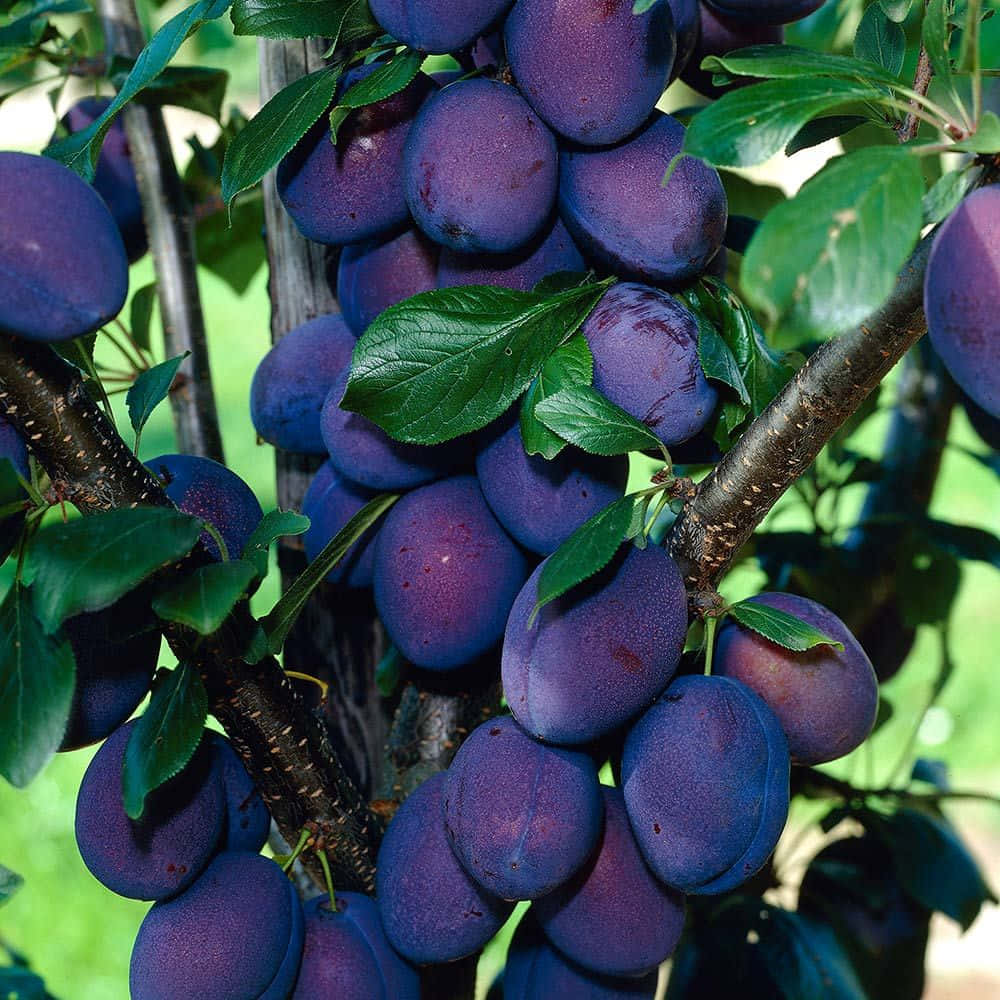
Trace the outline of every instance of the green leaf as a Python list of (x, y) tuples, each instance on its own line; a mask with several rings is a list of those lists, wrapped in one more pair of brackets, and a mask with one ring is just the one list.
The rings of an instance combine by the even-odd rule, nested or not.
[(53, 1000), (45, 987), (44, 981), (36, 974), (28, 969), (20, 966), (0, 967), (0, 996), (5, 1000)]
[(561, 390), (538, 403), (535, 408), (535, 415), (549, 430), (585, 451), (595, 454), (609, 456), (650, 449), (663, 450), (662, 442), (641, 422), (588, 385), (574, 385)]
[(633, 15), (640, 15), (645, 13), (653, 7), (659, 0), (634, 0), (632, 11)]
[(786, 155), (791, 156), (804, 149), (816, 146), (833, 138), (837, 138), (858, 127), (867, 123), (870, 119), (857, 115), (835, 115), (815, 119), (807, 123), (789, 142), (785, 148)]
[(818, 645), (829, 645), (841, 652), (844, 648), (843, 643), (826, 635), (808, 623), (796, 617), (757, 601), (750, 599), (731, 605), (727, 612), (741, 624), (771, 641), (789, 650), (801, 652)]
[(782, 342), (796, 344), (806, 337), (828, 337), (854, 327), (884, 302), (894, 286), (898, 272), (920, 233), (923, 180), (918, 160), (902, 147), (870, 147), (836, 159), (805, 184), (795, 197), (771, 211), (753, 237), (745, 255), (741, 275), (746, 297), (766, 316), (772, 329), (780, 329)]
[(140, 54), (127, 78), (105, 111), (86, 128), (52, 144), (45, 150), (45, 154), (58, 160), (73, 169), (89, 182), (93, 179), (100, 148), (107, 130), (120, 110), (156, 79), (167, 66), (185, 40), (205, 23), (217, 19), (228, 9), (230, 0), (200, 0), (170, 19), (158, 30)]
[[(167, 66), (156, 78), (149, 83), (137, 99), (140, 103), (155, 106), (171, 106), (183, 108), (207, 115), (216, 121), (220, 120), (229, 78), (228, 72), (222, 69), (198, 66)], [(133, 65), (132, 61), (116, 56), (113, 62), (110, 74), (112, 82), (117, 88), (123, 85)]]
[(885, 93), (875, 85), (837, 79), (800, 78), (784, 80), (777, 79), (729, 91), (694, 117), (685, 135), (684, 152), (719, 166), (748, 167), (760, 164), (782, 150), (810, 119), (858, 101), (876, 101)]
[(271, 612), (260, 622), (267, 636), (270, 652), (277, 654), (283, 646), (288, 634), (310, 595), (326, 576), (340, 561), (351, 547), (399, 498), (399, 494), (382, 494), (372, 499), (352, 517), (282, 595)]
[(539, 280), (532, 289), (535, 293), (545, 295), (555, 294), (593, 282), (593, 272), (579, 272), (564, 270), (551, 273)]
[(233, 139), (226, 151), (222, 173), (222, 198), (228, 206), (240, 192), (254, 185), (289, 152), (328, 108), (333, 99), (342, 70), (342, 64), (336, 63), (298, 79), (272, 97)]
[(422, 293), (382, 312), (357, 342), (342, 408), (363, 414), (399, 441), (427, 444), (439, 443), (482, 428), (502, 414), (524, 392), (555, 348), (574, 334), (608, 287), (608, 281), (547, 296), (486, 286), (466, 286)]
[(547, 428), (535, 415), (535, 405), (563, 388), (574, 385), (590, 385), (593, 374), (593, 357), (585, 337), (581, 334), (576, 334), (553, 352), (546, 361), (523, 397), (519, 418), (522, 443), (528, 455), (540, 454), (549, 460), (554, 459), (565, 446), (566, 442)]
[(148, 795), (183, 769), (191, 759), (202, 738), (208, 709), (207, 695), (200, 675), (190, 664), (182, 663), (155, 684), (146, 710), (131, 731), (126, 748), (122, 773), (123, 798), (126, 814), (133, 820), (140, 819)]
[(367, 0), (234, 0), (231, 15), (235, 35), (253, 35), (271, 38), (298, 38), (317, 37), (331, 40), (332, 46), (348, 44), (378, 35), (380, 29), (372, 17)]
[(398, 93), (408, 86), (419, 73), (424, 56), (415, 50), (407, 49), (352, 86), (343, 94), (330, 115), (331, 141), (336, 142), (339, 128), (353, 110), (382, 101)]
[(951, 63), (949, 52), (949, 40), (950, 34), (948, 26), (949, 0), (928, 0), (923, 19), (922, 30), (922, 40), (935, 75), (943, 86), (953, 91), (953, 85)]
[(941, 791), (948, 791), (951, 787), (949, 775), (949, 767), (947, 762), (939, 759), (916, 758), (911, 773), (911, 781), (920, 781), (930, 784)]
[(613, 502), (578, 528), (544, 563), (538, 582), (536, 601), (529, 624), (529, 628), (542, 607), (600, 571), (610, 562), (623, 542), (632, 525), (635, 497), (630, 495)]
[(199, 567), (156, 596), (152, 603), (153, 609), (160, 618), (187, 626), (202, 635), (210, 635), (219, 629), (257, 576), (257, 569), (253, 563), (242, 560), (232, 560)]
[(155, 408), (167, 397), (171, 386), (181, 364), (191, 352), (187, 350), (182, 354), (161, 363), (141, 373), (127, 392), (126, 403), (132, 426), (136, 434), (136, 450), (137, 452), (142, 430)]
[(65, 734), (72, 701), (75, 678), (75, 663), (71, 645), (60, 637), (48, 635), (35, 615), (29, 591), (14, 583), (0, 606), (0, 772), (13, 786), (24, 787), (29, 783), (57, 750)]
[(936, 224), (948, 217), (966, 195), (975, 179), (974, 173), (963, 169), (945, 172), (924, 195), (922, 200), (923, 224)]
[(698, 344), (699, 360), (706, 378), (725, 384), (734, 390), (738, 398), (742, 411), (734, 417), (738, 420), (742, 420), (742, 415), (749, 410), (750, 398), (741, 372), (731, 349), (712, 323), (707, 320), (700, 312), (696, 311), (695, 316), (699, 331)]
[(395, 644), (390, 646), (375, 668), (375, 682), (380, 695), (387, 698), (392, 696), (398, 687), (405, 661)]
[(150, 328), (153, 310), (157, 299), (157, 287), (155, 281), (142, 287), (133, 294), (130, 306), (130, 331), (133, 341), (146, 350), (150, 350)]
[(0, 906), (6, 904), (23, 885), (24, 879), (16, 873), (0, 864)]
[(883, 841), (890, 850), (896, 876), (907, 893), (917, 902), (928, 909), (941, 912), (953, 919), (966, 931), (974, 922), (984, 902), (997, 902), (996, 897), (986, 882), (976, 862), (955, 830), (944, 817), (903, 807), (890, 817), (869, 811), (858, 817), (866, 827)]
[(195, 229), (198, 262), (223, 280), (239, 295), (243, 294), (266, 260), (266, 243), (261, 237), (265, 224), (262, 189), (257, 187), (245, 193), (241, 198), (238, 212), (230, 219), (227, 211), (221, 210), (202, 215), (196, 220)]
[(962, 559), (981, 561), (1000, 569), (1000, 537), (988, 531), (972, 526), (954, 524), (929, 518), (921, 523), (921, 529), (927, 538), (933, 545)]
[(262, 578), (267, 575), (269, 549), (271, 544), (278, 539), (285, 536), (302, 534), (309, 529), (310, 519), (294, 511), (273, 510), (266, 513), (251, 535), (244, 547), (241, 558), (253, 564), (257, 575)]
[(32, 590), (36, 612), (46, 631), (51, 633), (67, 618), (85, 611), (97, 611), (109, 606), (159, 569), (185, 557), (196, 544), (204, 525), (199, 519), (167, 507), (136, 507), (117, 509), (43, 528), (29, 547), (25, 572), (33, 584)]
[(1000, 152), (1000, 119), (993, 111), (987, 110), (982, 113), (975, 133), (968, 138), (954, 144), (949, 150), (988, 154)]
[(902, 24), (908, 15), (912, 4), (912, 0), (879, 0), (882, 9), (886, 16), (892, 21), (898, 24)]
[(905, 57), (906, 41), (904, 30), (900, 25), (889, 18), (879, 2), (873, 2), (865, 10), (854, 38), (854, 53), (857, 58), (868, 61), (883, 68), (895, 77), (899, 74)]
[(880, 83), (886, 86), (899, 85), (894, 75), (881, 68), (861, 59), (793, 46), (777, 45), (758, 45), (744, 48), (724, 55), (707, 57), (701, 65), (716, 74), (762, 78), (787, 79), (825, 77), (833, 77), (860, 83)]

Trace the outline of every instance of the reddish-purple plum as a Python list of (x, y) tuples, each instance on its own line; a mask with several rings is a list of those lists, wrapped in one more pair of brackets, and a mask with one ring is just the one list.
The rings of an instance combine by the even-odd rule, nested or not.
[(646, 861), (661, 881), (689, 894), (715, 894), (733, 889), (759, 870), (773, 851), (788, 816), (790, 763), (787, 742), (777, 718), (750, 688), (729, 678), (693, 675), (678, 677), (650, 709), (634, 724), (626, 739), (622, 767), (624, 796), (632, 828)]
[(60, 341), (93, 332), (117, 315), (124, 304), (128, 287), (128, 263), (122, 239), (111, 213), (97, 192), (70, 169), (48, 157), (5, 151), (0, 153), (0, 218), (3, 226), (0, 244), (0, 277), (4, 291), (0, 297), (0, 329), (36, 341)]
[(924, 308), (932, 344), (957, 384), (972, 400), (992, 417), (1000, 417), (1000, 185), (990, 185), (974, 192), (964, 199), (938, 230), (927, 265), (924, 289)]
[(609, 289), (581, 327), (594, 359), (594, 388), (643, 423), (667, 446), (682, 443), (697, 434), (707, 423), (717, 403), (717, 393), (706, 380), (698, 355), (698, 324), (692, 313), (670, 295), (652, 287), (631, 283), (620, 283)]
[(704, 3), (697, 3), (700, 27), (696, 34), (696, 42), (689, 62), (680, 75), (683, 82), (702, 95), (714, 99), (733, 88), (759, 82), (755, 77), (740, 77), (725, 86), (716, 86), (712, 81), (713, 73), (701, 68), (701, 63), (707, 56), (720, 56), (732, 51), (753, 45), (782, 44), (784, 32), (780, 24), (771, 24), (760, 21), (740, 21), (729, 19)]
[(718, 173), (698, 159), (688, 157), (678, 162), (666, 185), (662, 184), (666, 167), (683, 146), (684, 128), (675, 118), (660, 114), (630, 140), (605, 150), (565, 149), (560, 156), (559, 207), (564, 221), (580, 247), (617, 274), (677, 287), (701, 275), (722, 245), (727, 222), (727, 201)]
[(633, 15), (633, 0), (579, 0), (574, 4), (561, 0), (518, 0), (505, 25), (506, 48), (511, 68), (521, 90), (540, 117), (564, 138), (595, 147), (615, 143), (637, 130), (653, 110), (668, 81), (675, 58), (675, 31), (670, 2), (661, 0), (641, 15)]
[(824, 0), (705, 0), (706, 4), (729, 18), (759, 24), (781, 25), (791, 23), (812, 14), (823, 5)]
[(771, 592), (759, 594), (752, 600), (801, 619), (844, 646), (843, 651), (824, 643), (803, 652), (793, 652), (733, 621), (726, 624), (718, 636), (715, 661), (715, 673), (738, 680), (755, 690), (779, 719), (786, 734), (792, 759), (798, 764), (814, 764), (837, 759), (859, 746), (872, 731), (878, 709), (878, 682), (871, 662), (855, 637), (832, 611), (812, 600), (792, 594)]
[(216, 766), (220, 774), (225, 798), (226, 812), (226, 826), (223, 850), (259, 852), (267, 841), (271, 820), (269, 811), (241, 760), (225, 736), (213, 731), (206, 731), (206, 736), (217, 758)]
[(476, 471), (484, 497), (503, 527), (523, 546), (542, 555), (551, 554), (582, 524), (624, 494), (628, 473), (628, 462), (626, 456), (606, 457), (589, 455), (573, 447), (566, 448), (551, 462), (540, 455), (529, 456), (525, 451), (515, 410), (512, 416), (498, 422), (476, 457)]
[[(305, 936), (301, 963), (292, 1000), (317, 1000), (323, 996), (341, 1000), (388, 1000), (383, 981), (373, 953), (353, 922), (329, 905), (328, 896), (322, 896), (309, 901), (304, 905), (305, 923)], [(337, 894), (338, 909), (342, 904), (341, 895)]]
[(132, 1000), (248, 1000), (286, 1000), (293, 989), (303, 950), (305, 920), (295, 888), (273, 861), (252, 853), (227, 851), (219, 854), (191, 887), (175, 898), (154, 904), (142, 922), (133, 948), (129, 980)]
[(406, 229), (401, 233), (385, 238), (345, 247), (340, 256), (336, 286), (337, 298), (345, 320), (355, 335), (360, 336), (374, 319), (388, 307), (417, 294), (437, 287), (437, 268), (439, 248), (416, 229)]
[(116, 604), (102, 611), (75, 616), (64, 623), (63, 629), (72, 646), (76, 667), (74, 695), (66, 732), (59, 750), (74, 750), (105, 739), (133, 713), (148, 691), (156, 668), (161, 635), (155, 630), (124, 637), (115, 630), (118, 616), (123, 614), (121, 604)]
[(482, 34), (510, 7), (512, 0), (441, 0), (371, 0), (371, 13), (384, 30), (398, 40), (415, 49), (432, 54), (447, 54), (469, 46)]
[(256, 369), (250, 391), (251, 418), (258, 435), (264, 440), (284, 450), (321, 455), (325, 452), (320, 426), (320, 413), (334, 380), (350, 362), (356, 339), (340, 314), (328, 314), (309, 321), (291, 331), (273, 346)]
[(684, 924), (684, 900), (680, 894), (657, 881), (644, 861), (630, 827), (620, 789), (601, 786), (605, 817), (602, 836), (595, 855), (573, 879), (533, 904), (534, 913), (550, 942), (563, 954), (587, 970), (603, 975), (640, 976), (649, 973), (674, 951)]
[(575, 964), (559, 953), (547, 940), (529, 910), (519, 924), (512, 940), (503, 975), (502, 1000), (552, 1000), (558, 998), (577, 1000), (653, 1000), (657, 987), (657, 970), (640, 977), (615, 977), (598, 975)]
[(364, 487), (375, 490), (392, 490), (409, 489), (426, 484), (447, 474), (465, 455), (465, 443), (452, 441), (436, 446), (426, 446), (402, 443), (391, 438), (376, 424), (362, 415), (341, 408), (339, 404), (344, 395), (350, 371), (349, 365), (335, 381), (325, 402), (321, 415), (321, 431), (331, 464), (341, 475)]
[(403, 178), (406, 200), (415, 221), (426, 234), (440, 244), (465, 253), (506, 253), (521, 247), (537, 235), (549, 217), (555, 202), (559, 158), (553, 136), (515, 89), (501, 82), (479, 77), (451, 84), (428, 100), (420, 112), (406, 141)]
[[(221, 464), (204, 457), (179, 454), (161, 455), (145, 464), (163, 482), (166, 494), (179, 509), (213, 525), (223, 539), (230, 559), (238, 559), (251, 535), (264, 515), (260, 504), (250, 487), (236, 474)], [(221, 558), (218, 542), (207, 532), (202, 532), (201, 541), (215, 559)]]
[(77, 801), (75, 827), (78, 849), (90, 872), (105, 886), (120, 895), (135, 899), (156, 900), (172, 896), (189, 886), (209, 862), (224, 835), (226, 810), (220, 772), (208, 741), (203, 741), (184, 770), (149, 794), (141, 819), (133, 822), (123, 810), (122, 769), (127, 745), (134, 723), (128, 723), (116, 730), (99, 749), (82, 778)]
[(491, 513), (474, 476), (457, 476), (417, 489), (396, 503), (383, 523), (375, 545), (374, 580), (375, 603), (386, 630), (402, 654), (415, 665), (443, 671), (469, 663), (493, 647), (503, 635), (507, 615), (527, 575), (527, 560)]
[(445, 822), (453, 850), (467, 872), (486, 890), (507, 900), (535, 899), (552, 891), (578, 871), (595, 849), (601, 830), (603, 811), (595, 763), (586, 753), (546, 746), (529, 737), (510, 716), (506, 716), (481, 723), (462, 745), (448, 769), (443, 794)]
[(586, 266), (583, 258), (560, 219), (556, 217), (555, 222), (527, 245), (512, 254), (466, 254), (447, 249), (442, 250), (437, 275), (437, 287), (443, 288), (467, 285), (493, 285), (529, 292), (542, 278), (559, 271), (584, 272)]
[(450, 962), (475, 953), (493, 937), (510, 914), (513, 905), (487, 893), (467, 875), (451, 851), (444, 825), (442, 799), (445, 776), (439, 773), (425, 781), (404, 801), (386, 831), (377, 859), (377, 903), (383, 926), (391, 945), (410, 961), (420, 964)]
[[(137, 179), (122, 116), (114, 119), (103, 140), (92, 184), (107, 205), (119, 229), (130, 263), (144, 256), (148, 243)], [(110, 103), (110, 98), (86, 97), (74, 104), (60, 121), (70, 134), (82, 131), (104, 112)]]
[[(402, 188), (403, 148), (417, 112), (434, 85), (428, 75), (420, 74), (403, 90), (387, 99), (351, 112), (339, 129), (336, 146), (330, 142), (330, 127), (325, 113), (280, 163), (277, 172), (277, 188), (283, 204), (303, 236), (315, 242), (336, 245), (356, 243), (383, 235), (407, 223), (407, 210)], [(340, 82), (334, 104), (345, 91), (379, 68), (376, 63), (350, 70)]]
[(530, 629), (528, 624), (537, 600), (539, 579), (546, 563), (538, 567), (518, 594), (507, 623), (502, 658), (504, 695), (515, 717), (527, 731), (538, 738), (554, 743), (575, 744), (589, 742), (609, 733), (649, 705), (670, 680), (679, 662), (687, 626), (687, 601), (682, 577), (671, 557), (655, 545), (642, 550), (628, 546), (603, 571), (542, 608)]
[[(374, 493), (346, 479), (327, 461), (317, 472), (303, 500), (302, 512), (312, 523), (302, 538), (306, 556), (310, 563), (356, 513), (374, 497)], [(351, 588), (366, 588), (372, 585), (374, 557), (374, 543), (379, 529), (373, 526), (349, 548), (342, 560), (327, 574), (326, 580), (331, 583), (342, 584)]]

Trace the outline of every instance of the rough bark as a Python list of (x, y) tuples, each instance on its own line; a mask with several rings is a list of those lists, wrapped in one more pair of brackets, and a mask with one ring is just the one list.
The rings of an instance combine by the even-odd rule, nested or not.
[[(178, 626), (166, 628), (166, 637), (177, 657), (198, 667), (209, 694), (211, 711), (226, 728), (287, 841), (297, 842), (299, 830), (310, 823), (324, 842), (337, 886), (372, 891), (374, 872), (374, 857), (381, 826), (333, 752), (322, 725), (303, 703), (273, 656), (250, 668), (241, 657), (255, 626), (244, 603), (238, 607), (223, 630), (206, 640)], [(170, 504), (156, 479), (142, 466), (86, 391), (79, 373), (47, 347), (0, 335), (0, 409), (27, 440), (60, 495), (87, 515), (123, 506)], [(304, 859), (314, 877), (322, 884), (321, 868), (310, 854)], [(193, 558), (208, 558), (202, 551)]]
[(894, 290), (885, 304), (862, 325), (820, 346), (704, 481), (671, 530), (666, 543), (683, 573), (689, 592), (697, 602), (699, 594), (712, 590), (739, 550), (778, 499), (810, 465), (823, 446), (927, 329), (922, 307), (923, 280), (932, 237), (924, 238), (901, 270)]
[[(136, 171), (145, 224), (154, 265), (167, 357), (173, 357), (190, 351), (170, 396), (179, 451), (225, 462), (212, 382), (202, 306), (198, 287), (193, 215), (174, 162), (161, 108), (132, 101), (124, 110), (123, 116), (132, 162)], [(108, 56), (114, 54), (135, 60), (145, 43), (133, 0), (99, 0), (97, 8), (103, 22)]]

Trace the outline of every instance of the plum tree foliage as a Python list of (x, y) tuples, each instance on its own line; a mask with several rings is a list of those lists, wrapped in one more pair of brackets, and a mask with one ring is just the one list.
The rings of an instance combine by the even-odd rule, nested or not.
[[(83, 863), (113, 893), (152, 902), (134, 943), (128, 987), (134, 1000), (472, 999), (479, 955), (512, 940), (491, 998), (653, 998), (664, 969), (670, 1000), (745, 993), (785, 1000), (917, 1000), (933, 911), (968, 927), (993, 894), (941, 803), (974, 794), (951, 788), (940, 762), (904, 758), (861, 786), (826, 768), (861, 746), (893, 712), (879, 685), (904, 667), (918, 629), (938, 631), (942, 653), (934, 699), (953, 671), (946, 631), (963, 559), (1000, 564), (1000, 538), (928, 512), (953, 408), (960, 403), (986, 447), (974, 456), (995, 473), (1000, 430), (1000, 122), (984, 87), (1000, 37), (981, 0), (710, 0), (200, 0), (164, 21), (145, 46), (133, 0), (0, 7), (0, 101), (35, 83), (38, 64), (116, 92), (65, 107), (46, 151), (0, 151), (0, 544), (8, 590), (0, 606), (0, 775), (20, 788), (56, 753), (99, 744), (80, 786), (74, 829)], [(254, 371), (248, 407), (260, 444), (275, 448), (281, 509), (268, 512), (223, 458), (198, 295), (196, 259), (243, 292), (267, 245), (274, 345)], [(236, 33), (262, 39), (262, 106), (252, 119), (223, 111), (226, 74), (175, 60), (186, 38), (227, 13)], [(776, 859), (794, 798), (830, 799), (822, 845), (800, 880)], [(840, 137), (842, 150), (792, 197), (751, 179), (745, 169)], [(179, 176), (162, 123), (165, 104), (213, 116), (220, 138)], [(849, 437), (877, 407), (881, 382), (906, 356), (881, 455), (861, 455)], [(140, 454), (148, 414), (169, 397), (181, 454)], [(2, 996), (43, 996), (42, 981), (13, 953), (0, 971)], [(278, 543), (283, 594), (265, 615), (249, 609)], [(744, 566), (767, 579), (758, 595), (734, 602), (730, 569)], [(789, 530), (764, 519), (784, 495), (814, 530)], [(150, 250), (158, 281), (128, 295), (128, 266)], [(109, 394), (125, 390), (134, 448), (115, 427)], [(104, 50), (68, 30), (67, 13), (104, 28)], [(128, 360), (124, 376), (94, 361), (98, 337)], [(149, 324), (159, 301), (166, 357), (156, 364)], [(839, 501), (852, 486), (866, 491), (859, 515)], [(0, 904), (18, 882), (0, 867)], [(157, 669), (164, 640), (178, 665)], [(531, 905), (503, 935), (518, 901)]]

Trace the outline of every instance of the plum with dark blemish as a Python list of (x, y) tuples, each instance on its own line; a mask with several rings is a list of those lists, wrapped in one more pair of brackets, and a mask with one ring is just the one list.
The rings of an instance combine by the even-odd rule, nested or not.
[(435, 54), (446, 54), (469, 46), (499, 18), (510, 6), (513, 0), (462, 0), (461, 4), (452, 0), (371, 0), (372, 15), (385, 31), (398, 40), (420, 51)]
[(437, 269), (439, 248), (416, 229), (409, 228), (398, 234), (345, 247), (340, 256), (336, 282), (337, 298), (345, 320), (355, 335), (360, 336), (374, 319), (387, 308), (412, 296), (437, 287)]
[(392, 490), (409, 489), (429, 483), (447, 474), (466, 457), (466, 443), (460, 439), (433, 446), (403, 443), (392, 438), (368, 418), (340, 407), (350, 373), (349, 365), (335, 381), (325, 402), (320, 419), (321, 431), (331, 464), (341, 475), (366, 488), (376, 490)]
[(568, 446), (552, 461), (538, 455), (529, 456), (524, 448), (515, 408), (491, 429), (476, 458), (476, 471), (486, 501), (505, 529), (523, 546), (542, 555), (551, 554), (581, 525), (609, 504), (623, 495), (628, 475), (628, 462), (625, 456), (607, 457), (590, 455)]
[(0, 330), (31, 340), (49, 342), (66, 340), (95, 331), (121, 312), (128, 291), (128, 261), (120, 233), (110, 210), (97, 192), (70, 169), (51, 158), (4, 150), (0, 155), (0, 217), (3, 221), (0, 248), (0, 278), (4, 290), (0, 298)]
[(60, 746), (61, 751), (78, 749), (105, 739), (133, 713), (148, 691), (156, 668), (161, 636), (159, 631), (153, 630), (134, 635), (120, 635), (116, 626), (125, 613), (121, 601), (101, 611), (78, 615), (64, 622), (63, 629), (72, 646), (76, 668), (73, 700), (66, 732)]
[(495, 80), (476, 78), (451, 84), (428, 100), (418, 115), (405, 146), (403, 180), (407, 204), (420, 229), (440, 244), (465, 253), (506, 253), (516, 250), (537, 235), (549, 218), (555, 202), (558, 168), (555, 138), (514, 88)]
[[(383, 100), (351, 112), (338, 131), (337, 143), (332, 145), (328, 118), (325, 113), (278, 165), (277, 186), (283, 205), (303, 236), (315, 242), (334, 245), (356, 243), (384, 235), (407, 223), (407, 210), (402, 188), (403, 148), (419, 108), (435, 85), (428, 75), (419, 74), (403, 90)], [(348, 71), (339, 84), (333, 106), (345, 91), (379, 68), (378, 62)]]
[(689, 894), (715, 894), (731, 890), (759, 871), (773, 851), (788, 816), (790, 763), (787, 742), (778, 719), (756, 693), (742, 683), (725, 677), (690, 675), (677, 678), (651, 708), (634, 724), (626, 740), (622, 765), (623, 794), (636, 839), (649, 866), (663, 882)]
[(378, 533), (374, 561), (374, 589), (376, 606), (387, 632), (405, 658), (416, 665), (435, 670), (447, 670), (472, 662), (501, 640), (508, 613), (527, 574), (527, 560), (491, 513), (474, 476), (457, 476), (419, 488), (401, 499), (390, 511)]
[(668, 115), (657, 114), (648, 125), (627, 141), (606, 149), (565, 148), (560, 155), (559, 211), (578, 245), (618, 275), (678, 287), (702, 274), (723, 243), (727, 218), (727, 200), (717, 171), (691, 156), (678, 162), (667, 184), (662, 184), (666, 168), (683, 146), (684, 126)]
[(326, 454), (320, 427), (320, 414), (333, 382), (350, 362), (356, 339), (341, 314), (328, 314), (308, 321), (287, 334), (270, 349), (256, 369), (250, 389), (250, 410), (254, 427), (262, 439), (284, 450), (310, 454)]
[[(129, 261), (134, 263), (146, 253), (148, 243), (137, 179), (122, 116), (118, 115), (111, 123), (102, 141), (92, 186), (106, 203), (120, 231)], [(110, 103), (110, 98), (86, 97), (72, 105), (60, 120), (70, 135), (84, 130), (105, 111)]]
[(437, 275), (437, 287), (442, 288), (469, 285), (494, 285), (528, 292), (543, 278), (550, 274), (561, 271), (586, 271), (585, 262), (561, 220), (557, 216), (553, 223), (526, 246), (511, 254), (473, 254), (461, 253), (445, 248), (441, 254)]
[(994, 184), (975, 191), (962, 201), (937, 231), (927, 266), (924, 287), (924, 308), (932, 344), (959, 387), (990, 416), (1000, 419), (1000, 261), (1000, 185)]
[(210, 997), (214, 1000), (286, 1000), (294, 987), (303, 950), (305, 918), (294, 886), (274, 862), (257, 854), (227, 851), (218, 855), (194, 884), (177, 897), (154, 904), (142, 922), (132, 951), (129, 982), (132, 1000), (178, 1000)]
[[(312, 522), (302, 538), (307, 559), (312, 562), (333, 538), (376, 494), (346, 479), (327, 461), (316, 473), (303, 499), (302, 512)], [(372, 585), (374, 557), (374, 542), (379, 530), (377, 524), (368, 529), (362, 537), (351, 546), (341, 560), (326, 576), (327, 582), (354, 588), (366, 588)]]
[(808, 598), (786, 593), (771, 592), (759, 594), (751, 600), (800, 618), (827, 636), (843, 644), (843, 651), (824, 643), (803, 652), (794, 652), (769, 640), (734, 621), (727, 623), (718, 635), (715, 673), (738, 680), (755, 690), (777, 716), (785, 732), (793, 761), (800, 764), (815, 764), (841, 758), (866, 740), (874, 725), (878, 703), (878, 681), (870, 659), (844, 623), (831, 610)]
[(564, 138), (594, 147), (620, 141), (640, 127), (653, 110), (669, 79), (675, 56), (675, 29), (670, 2), (661, 0), (639, 15), (633, 14), (633, 0), (583, 0), (569, 5), (561, 0), (518, 0), (505, 24), (505, 41), (511, 68), (525, 97), (543, 120)]
[(704, 377), (698, 354), (698, 325), (692, 313), (667, 293), (641, 284), (623, 283), (610, 288), (581, 327), (594, 357), (594, 388), (647, 426), (667, 446), (678, 444), (696, 435), (707, 424), (717, 403), (717, 394)]
[(587, 743), (609, 733), (650, 704), (670, 680), (680, 660), (687, 624), (687, 603), (682, 577), (671, 557), (663, 549), (651, 546), (641, 551), (630, 546), (622, 549), (603, 571), (543, 607), (529, 629), (528, 622), (537, 600), (539, 578), (546, 563), (538, 567), (518, 594), (507, 623), (502, 658), (502, 674), (505, 697), (516, 719), (534, 737), (557, 744)]
[[(164, 491), (179, 509), (213, 525), (222, 537), (230, 559), (238, 559), (251, 535), (263, 516), (261, 505), (251, 489), (238, 475), (219, 463), (204, 457), (180, 454), (160, 455), (145, 464), (164, 484)], [(218, 544), (208, 532), (203, 532), (200, 540), (215, 559), (222, 558)]]
[(424, 782), (403, 802), (386, 831), (377, 857), (376, 898), (386, 937), (397, 951), (414, 963), (441, 963), (457, 960), (477, 952), (493, 937), (511, 913), (513, 905), (485, 892), (463, 869), (451, 850), (445, 830), (442, 799), (445, 775), (438, 773)]
[(75, 829), (78, 848), (86, 866), (103, 885), (122, 896), (146, 900), (164, 899), (185, 889), (195, 880), (218, 848), (225, 831), (226, 810), (220, 768), (208, 742), (203, 740), (185, 769), (148, 795), (142, 817), (134, 822), (125, 813), (122, 794), (122, 769), (128, 740), (135, 723), (127, 723), (112, 734), (94, 756), (83, 777), (77, 799)]
[(753, 45), (782, 44), (784, 37), (784, 31), (780, 24), (770, 24), (759, 21), (737, 21), (728, 17), (704, 3), (697, 3), (699, 28), (696, 34), (696, 42), (689, 62), (680, 75), (683, 82), (702, 95), (714, 99), (734, 88), (760, 82), (759, 78), (744, 76), (722, 86), (713, 83), (713, 72), (701, 69), (701, 63), (707, 56), (718, 56)]
[(639, 978), (602, 976), (584, 969), (560, 954), (548, 941), (529, 910), (518, 925), (510, 946), (503, 975), (503, 1000), (551, 1000), (556, 997), (571, 1000), (653, 1000), (657, 987), (656, 969)]
[(783, 25), (802, 19), (813, 13), (823, 5), (824, 0), (705, 0), (705, 4), (733, 20), (742, 20), (756, 24)]
[(546, 746), (528, 736), (510, 716), (504, 716), (480, 724), (462, 745), (448, 769), (443, 794), (445, 823), (454, 853), (470, 876), (489, 892), (509, 900), (537, 899), (561, 885), (581, 868), (597, 845), (603, 814), (595, 761), (586, 753)]
[(604, 826), (599, 845), (592, 859), (573, 879), (533, 904), (532, 910), (550, 942), (564, 955), (592, 973), (616, 976), (645, 976), (669, 956), (677, 945), (684, 922), (684, 897), (658, 881), (644, 861), (629, 823), (621, 790), (602, 785), (601, 790), (604, 806)]
[(225, 797), (226, 815), (225, 850), (259, 852), (267, 841), (271, 820), (270, 812), (241, 760), (225, 736), (213, 731), (206, 731), (206, 737), (218, 759), (216, 766), (219, 770)]

